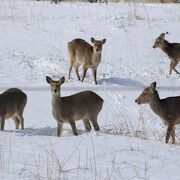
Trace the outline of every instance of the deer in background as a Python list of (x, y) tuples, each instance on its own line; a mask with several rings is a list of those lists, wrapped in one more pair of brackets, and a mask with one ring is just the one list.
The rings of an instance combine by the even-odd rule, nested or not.
[(106, 39), (100, 40), (96, 40), (93, 38), (91, 38), (91, 42), (93, 43), (93, 46), (89, 44), (89, 43), (82, 39), (75, 39), (68, 43), (69, 64), (69, 73), (68, 78), (70, 79), (72, 69), (73, 65), (74, 67), (78, 81), (80, 78), (78, 70), (79, 66), (82, 65), (83, 69), (83, 75), (81, 81), (83, 82), (84, 79), (86, 75), (87, 69), (90, 68), (92, 69), (92, 72), (95, 84), (97, 84), (97, 68), (100, 62), (101, 62), (102, 46), (106, 41)]
[(56, 4), (60, 3), (62, 0), (51, 0), (51, 4), (54, 2)]
[(108, 1), (109, 0), (102, 0), (104, 1), (101, 0), (87, 0), (91, 3), (97, 3), (99, 1), (99, 3), (106, 3), (107, 5)]
[(103, 99), (95, 93), (91, 91), (86, 91), (80, 92), (71, 96), (61, 97), (61, 86), (64, 82), (66, 78), (62, 77), (58, 80), (57, 81), (53, 80), (48, 76), (46, 76), (46, 81), (51, 85), (52, 103), (52, 111), (53, 115), (57, 122), (57, 136), (60, 136), (61, 134), (63, 123), (68, 123), (70, 124), (73, 131), (74, 135), (78, 135), (78, 133), (76, 127), (75, 121), (82, 119), (85, 127), (86, 131), (91, 131), (91, 126), (90, 121), (93, 125), (96, 131), (100, 130), (97, 120), (98, 115), (102, 108), (103, 104)]
[(3, 130), (4, 130), (5, 122), (6, 119), (11, 118), (14, 120), (15, 124), (15, 128), (17, 129), (19, 128), (19, 124), (21, 124), (21, 129), (24, 129), (24, 123), (23, 112), (27, 102), (27, 97), (25, 93), (20, 90), (16, 88), (11, 88), (1, 94), (0, 95), (0, 129)]
[(134, 101), (138, 104), (149, 104), (150, 106), (150, 107), (155, 114), (161, 118), (167, 127), (166, 139), (166, 143), (168, 143), (170, 136), (172, 137), (172, 143), (175, 144), (175, 126), (176, 124), (180, 124), (180, 96), (173, 97), (169, 97), (164, 99), (160, 99), (158, 92), (156, 89), (156, 81), (149, 86), (150, 87), (145, 88), (138, 98)]
[[(99, 0), (100, 3), (104, 3), (108, 4), (108, 0)], [(97, 2), (98, 0), (95, 1)]]
[(172, 73), (172, 69), (173, 70), (178, 74), (180, 74), (176, 69), (175, 67), (176, 67), (180, 60), (180, 43), (170, 43), (166, 40), (165, 39), (165, 34), (168, 34), (168, 32), (164, 33), (163, 33), (158, 37), (157, 37), (154, 43), (153, 48), (160, 48), (163, 52), (167, 54), (167, 55), (171, 61), (170, 66), (169, 75), (173, 74)]

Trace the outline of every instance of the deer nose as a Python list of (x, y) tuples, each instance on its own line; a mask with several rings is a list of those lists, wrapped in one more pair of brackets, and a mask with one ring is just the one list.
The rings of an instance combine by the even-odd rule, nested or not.
[(155, 48), (154, 44), (153, 47), (154, 48)]
[(100, 49), (96, 49), (97, 53), (99, 50)]
[(135, 103), (137, 103), (137, 99), (136, 98)]
[(55, 89), (54, 92), (55, 94), (57, 91), (57, 89)]

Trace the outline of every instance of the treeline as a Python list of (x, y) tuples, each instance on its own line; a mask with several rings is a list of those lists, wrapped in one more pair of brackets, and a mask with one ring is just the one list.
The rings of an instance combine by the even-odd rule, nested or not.
[(180, 0), (35, 0), (38, 1), (51, 1), (53, 3), (57, 3), (55, 4), (62, 2), (84, 2), (97, 3), (101, 3), (106, 2), (104, 3), (111, 2), (128, 2), (141, 3), (139, 2), (143, 3), (141, 2), (146, 3), (180, 3)]

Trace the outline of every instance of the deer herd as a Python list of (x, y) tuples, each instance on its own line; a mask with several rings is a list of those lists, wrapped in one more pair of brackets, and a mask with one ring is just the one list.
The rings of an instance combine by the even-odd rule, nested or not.
[[(91, 124), (97, 132), (100, 128), (97, 121), (98, 115), (102, 109), (104, 100), (98, 95), (92, 91), (84, 91), (71, 95), (72, 96), (61, 97), (61, 85), (65, 82), (65, 78), (63, 76), (58, 80), (54, 80), (50, 77), (46, 75), (46, 80), (49, 85), (50, 83), (52, 98), (52, 113), (54, 118), (57, 122), (57, 136), (61, 135), (63, 123), (69, 123), (75, 136), (78, 135), (75, 121), (82, 120), (86, 131), (91, 131)], [(106, 43), (106, 39), (98, 40), (91, 38), (92, 45), (82, 39), (74, 39), (68, 43), (69, 67), (68, 78), (71, 79), (71, 72), (73, 67), (74, 69), (78, 80), (83, 82), (87, 71), (89, 67), (92, 71), (92, 73), (95, 84), (97, 84), (97, 68), (101, 61), (102, 50), (102, 46)], [(143, 91), (135, 101), (138, 104), (149, 104), (153, 112), (162, 119), (165, 125), (167, 125), (166, 140), (165, 140), (167, 144), (171, 136), (172, 139), (172, 143), (175, 144), (175, 125), (180, 123), (180, 96), (174, 97), (169, 97), (164, 99), (160, 99), (158, 92), (156, 89), (156, 82), (153, 82), (150, 86), (144, 89)], [(0, 94), (0, 126), (1, 130), (4, 130), (5, 120), (11, 117), (14, 121), (16, 130), (21, 124), (21, 129), (24, 129), (24, 123), (23, 112), (27, 102), (27, 94), (16, 88), (12, 88)], [(171, 43), (165, 40), (165, 35), (169, 33), (163, 33), (158, 37), (156, 38), (154, 43), (153, 48), (159, 48), (169, 57), (170, 61), (170, 67), (169, 74), (171, 75), (173, 69), (178, 75), (179, 73), (176, 67), (180, 59), (180, 43)], [(80, 76), (78, 70), (79, 66), (82, 66), (83, 71), (82, 78)]]

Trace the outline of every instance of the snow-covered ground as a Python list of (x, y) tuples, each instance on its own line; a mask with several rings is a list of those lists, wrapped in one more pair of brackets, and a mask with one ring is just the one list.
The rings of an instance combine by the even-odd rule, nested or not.
[[(179, 142), (180, 132), (177, 125), (176, 141), (178, 145), (164, 144), (165, 127), (157, 116), (153, 114), (148, 106), (137, 106), (134, 101), (141, 91), (152, 82), (156, 81), (161, 98), (179, 95), (180, 77), (176, 74), (168, 75), (170, 60), (158, 49), (152, 49), (154, 39), (161, 33), (166, 31), (170, 32), (166, 37), (170, 42), (175, 41), (180, 42), (180, 5), (167, 4), (110, 4), (69, 3), (51, 4), (47, 2), (40, 2), (24, 0), (5, 0), (0, 3), (0, 85), (1, 91), (10, 87), (19, 87), (28, 94), (28, 103), (24, 112), (25, 124), (25, 130), (14, 130), (14, 123), (10, 120), (6, 120), (5, 131), (0, 133), (0, 179), (4, 180), (11, 179), (51, 179), (64, 179), (71, 180), (80, 179), (84, 180), (121, 179), (180, 179), (180, 172)], [(77, 81), (73, 71), (71, 80), (66, 80), (62, 87), (62, 96), (69, 95), (87, 89), (93, 90), (104, 99), (104, 106), (98, 118), (101, 131), (86, 133), (81, 121), (76, 122), (80, 135), (77, 137), (72, 134), (72, 130), (68, 124), (64, 125), (62, 137), (56, 138), (56, 123), (51, 112), (51, 96), (49, 87), (45, 80), (46, 74), (56, 78), (63, 76), (67, 77), (68, 69), (67, 42), (77, 37), (82, 38), (89, 42), (91, 37), (99, 39), (107, 38), (103, 48), (102, 62), (98, 69), (98, 79), (99, 85), (94, 85), (90, 70), (83, 84)], [(180, 64), (176, 67), (180, 72)]]

